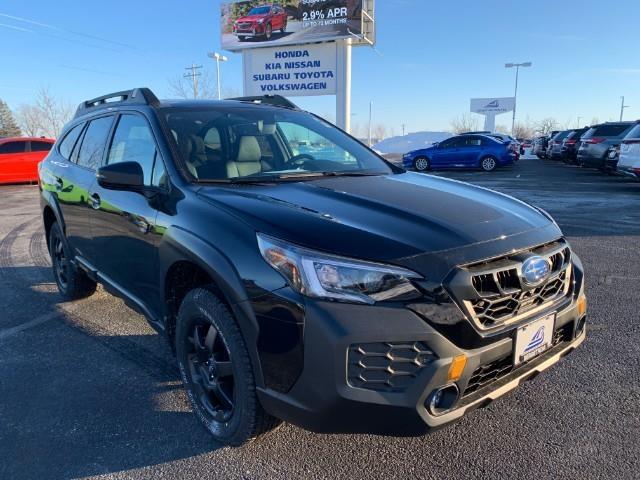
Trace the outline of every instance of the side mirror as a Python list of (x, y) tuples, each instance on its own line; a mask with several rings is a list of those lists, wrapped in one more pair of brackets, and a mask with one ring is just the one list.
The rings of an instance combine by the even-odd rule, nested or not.
[(98, 169), (96, 176), (99, 185), (106, 189), (140, 191), (144, 186), (144, 176), (142, 168), (138, 162), (122, 162), (104, 166)]

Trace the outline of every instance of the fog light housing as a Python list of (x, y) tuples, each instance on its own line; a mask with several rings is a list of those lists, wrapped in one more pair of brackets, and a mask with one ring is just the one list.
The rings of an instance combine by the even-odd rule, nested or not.
[(576, 337), (580, 336), (583, 332), (585, 328), (586, 322), (586, 316), (582, 316), (577, 322), (575, 332), (575, 337)]
[(459, 389), (454, 383), (434, 390), (428, 398), (427, 403), (428, 409), (431, 414), (435, 416), (441, 415), (452, 409), (459, 397)]

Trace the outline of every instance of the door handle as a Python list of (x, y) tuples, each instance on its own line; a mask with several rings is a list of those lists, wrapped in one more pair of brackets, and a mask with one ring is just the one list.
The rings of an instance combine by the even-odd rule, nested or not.
[(59, 177), (55, 177), (55, 187), (56, 191), (62, 191), (64, 184), (63, 180)]
[(94, 193), (90, 195), (89, 200), (90, 205), (92, 209), (98, 210), (100, 207), (101, 202), (100, 197), (97, 193)]

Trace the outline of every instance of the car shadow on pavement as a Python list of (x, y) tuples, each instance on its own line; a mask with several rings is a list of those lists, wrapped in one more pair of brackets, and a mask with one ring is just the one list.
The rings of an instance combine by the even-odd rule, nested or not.
[[(81, 477), (146, 467), (212, 452), (222, 446), (214, 442), (192, 413), (182, 386), (174, 359), (164, 339), (144, 328), (144, 334), (129, 334), (127, 330), (140, 330), (141, 317), (106, 295), (100, 293), (79, 302), (61, 304), (59, 294), (50, 292), (38, 293), (25, 282), (19, 289), (29, 296), (29, 304), (45, 305), (49, 312), (22, 325), (24, 329), (0, 330), (0, 450), (0, 478), (62, 478)], [(20, 272), (20, 266), (11, 269), (17, 280), (31, 276)], [(117, 332), (120, 324), (125, 332)]]

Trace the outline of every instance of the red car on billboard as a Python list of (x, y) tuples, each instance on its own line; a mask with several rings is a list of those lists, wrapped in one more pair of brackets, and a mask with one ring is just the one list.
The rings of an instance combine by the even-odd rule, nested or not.
[(44, 159), (55, 143), (55, 140), (47, 138), (23, 137), (13, 137), (8, 138), (0, 138), (0, 184), (13, 183), (34, 182), (38, 181), (38, 171), (37, 167), (39, 162)]
[(250, 37), (261, 37), (268, 41), (271, 38), (273, 31), (280, 30), (281, 33), (285, 33), (287, 25), (287, 20), (288, 16), (284, 9), (277, 5), (261, 5), (253, 8), (244, 16), (238, 18), (233, 25), (233, 32), (241, 42)]

